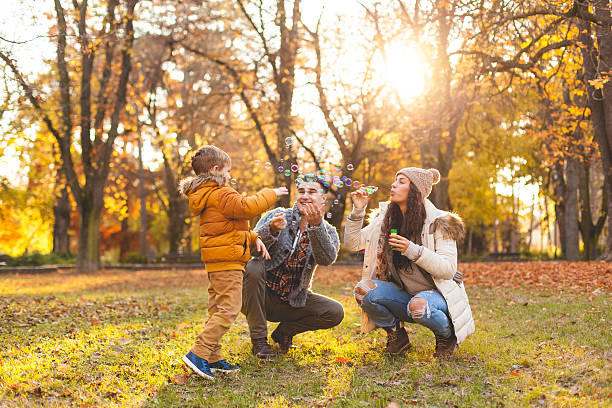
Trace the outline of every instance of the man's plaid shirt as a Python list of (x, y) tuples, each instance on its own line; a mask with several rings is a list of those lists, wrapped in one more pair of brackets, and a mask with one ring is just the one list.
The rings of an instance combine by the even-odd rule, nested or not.
[(294, 251), (279, 266), (269, 272), (266, 281), (266, 285), (284, 301), (288, 302), (288, 297), (289, 293), (300, 285), (301, 275), (306, 265), (307, 259), (306, 253), (310, 244), (307, 232), (303, 231)]

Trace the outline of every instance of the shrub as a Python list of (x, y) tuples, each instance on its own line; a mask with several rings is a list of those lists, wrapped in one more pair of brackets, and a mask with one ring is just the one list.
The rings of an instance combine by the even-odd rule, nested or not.
[(11, 258), (6, 261), (6, 266), (37, 266), (53, 264), (73, 264), (75, 261), (75, 255), (68, 253), (54, 253), (42, 254), (37, 251), (30, 253), (26, 253), (14, 258)]
[(138, 264), (143, 263), (147, 263), (147, 257), (140, 254), (140, 253), (139, 253), (134, 252), (126, 254), (126, 255), (123, 260), (119, 261), (122, 263), (136, 263)]

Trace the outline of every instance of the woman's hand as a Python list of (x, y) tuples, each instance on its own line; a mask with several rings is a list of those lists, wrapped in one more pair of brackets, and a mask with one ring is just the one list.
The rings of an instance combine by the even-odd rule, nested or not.
[(366, 207), (370, 197), (361, 187), (360, 189), (351, 193), (351, 197), (353, 202), (354, 207), (357, 209), (363, 209)]
[(258, 237), (255, 243), (256, 249), (258, 253), (261, 253), (261, 256), (266, 260), (270, 260), (270, 256), (268, 252), (266, 247), (261, 239)]
[(395, 251), (399, 251), (400, 253), (404, 253), (408, 248), (411, 245), (411, 241), (404, 237), (397, 234), (390, 234), (389, 237), (389, 243), (391, 247), (391, 249)]

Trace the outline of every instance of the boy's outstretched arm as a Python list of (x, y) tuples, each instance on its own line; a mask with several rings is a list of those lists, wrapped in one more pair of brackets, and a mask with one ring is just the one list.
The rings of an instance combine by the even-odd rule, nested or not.
[(272, 189), (266, 188), (253, 195), (245, 197), (230, 187), (225, 187), (221, 189), (219, 199), (219, 206), (222, 213), (229, 218), (234, 219), (250, 219), (262, 213), (271, 207), (281, 195), (287, 195), (287, 188), (282, 188)]

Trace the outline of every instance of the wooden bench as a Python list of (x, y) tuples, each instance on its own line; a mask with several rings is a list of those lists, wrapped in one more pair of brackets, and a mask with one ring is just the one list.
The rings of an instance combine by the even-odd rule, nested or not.
[(519, 261), (521, 256), (520, 252), (493, 252), (488, 254), (488, 259), (492, 261)]

